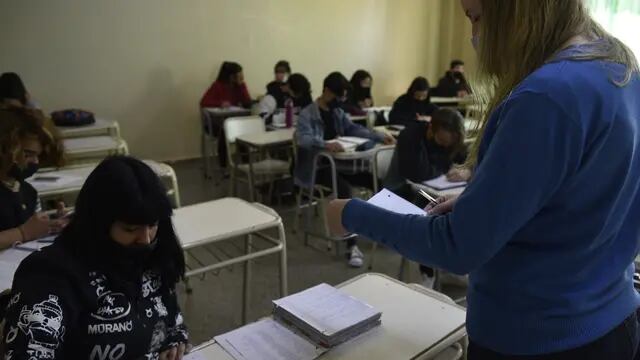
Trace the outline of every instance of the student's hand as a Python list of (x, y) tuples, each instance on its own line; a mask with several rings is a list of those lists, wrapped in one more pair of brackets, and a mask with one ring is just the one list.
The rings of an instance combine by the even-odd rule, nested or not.
[(384, 133), (383, 144), (388, 145), (392, 145), (396, 144), (396, 139), (391, 135), (387, 133)]
[(451, 212), (457, 200), (458, 195), (447, 195), (437, 199), (437, 205), (433, 206), (434, 205), (430, 204), (424, 209), (429, 215), (442, 215)]
[(66, 206), (64, 202), (65, 201), (57, 201), (56, 204), (56, 217), (59, 218), (63, 218), (66, 214)]
[(64, 228), (69, 224), (69, 219), (63, 218), (58, 218), (60, 219), (50, 220), (49, 225), (49, 233), (52, 234), (57, 234), (61, 233)]
[(346, 205), (350, 199), (337, 199), (329, 202), (326, 211), (326, 217), (328, 224), (329, 230), (332, 235), (339, 236), (344, 236), (349, 232), (342, 226), (342, 216), (343, 210)]
[(221, 104), (222, 109), (223, 108), (227, 108), (231, 107), (231, 103), (227, 101), (223, 101)]
[(465, 168), (452, 168), (447, 174), (446, 176), (448, 181), (455, 182), (459, 182), (466, 181), (470, 178), (471, 174), (470, 170), (469, 170)]
[(463, 98), (469, 95), (467, 91), (465, 90), (461, 90), (457, 92), (457, 97), (459, 98)]
[(162, 360), (182, 360), (186, 349), (186, 346), (183, 342), (176, 347), (171, 348), (166, 350), (160, 354), (159, 359)]
[(325, 149), (330, 152), (333, 153), (343, 152), (345, 150), (344, 149), (340, 143), (336, 142), (329, 142), (325, 143)]
[(431, 116), (428, 116), (417, 114), (416, 115), (417, 122), (418, 121), (430, 122), (431, 120)]
[(373, 102), (372, 99), (368, 98), (367, 98), (362, 102), (364, 106), (361, 107), (368, 108), (373, 106)]
[(42, 213), (37, 213), (27, 220), (21, 227), (24, 237), (23, 242), (31, 241), (48, 235), (50, 230), (50, 223), (49, 219), (47, 215)]

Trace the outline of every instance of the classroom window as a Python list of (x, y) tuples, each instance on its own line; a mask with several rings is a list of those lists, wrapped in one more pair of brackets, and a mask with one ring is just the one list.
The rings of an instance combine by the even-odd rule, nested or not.
[(638, 24), (640, 23), (640, 0), (587, 0), (587, 4), (594, 18), (608, 31), (625, 43), (635, 53), (636, 57), (640, 58), (640, 36), (637, 35)]

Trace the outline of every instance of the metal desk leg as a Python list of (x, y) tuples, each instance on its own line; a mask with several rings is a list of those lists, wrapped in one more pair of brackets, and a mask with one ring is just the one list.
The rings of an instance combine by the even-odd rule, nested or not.
[(278, 227), (279, 237), (282, 245), (282, 249), (280, 253), (280, 296), (283, 297), (288, 295), (288, 285), (287, 262), (287, 257), (286, 234), (282, 222)]
[[(252, 260), (248, 260), (245, 262), (244, 271), (243, 298), (242, 320), (243, 324), (247, 324), (249, 305), (250, 293), (251, 271)], [(251, 248), (252, 244), (252, 235), (250, 234), (245, 236), (245, 252), (247, 255), (252, 252)]]

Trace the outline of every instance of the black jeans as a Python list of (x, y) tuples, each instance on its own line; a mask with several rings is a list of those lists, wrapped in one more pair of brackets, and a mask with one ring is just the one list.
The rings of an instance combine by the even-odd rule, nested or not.
[[(373, 179), (371, 174), (369, 173), (343, 174), (337, 173), (336, 178), (337, 198), (342, 199), (347, 199), (352, 197), (352, 186), (356, 186), (365, 187), (369, 189), (373, 189)], [(320, 168), (316, 173), (316, 184), (332, 188), (332, 173), (330, 168)], [(346, 242), (348, 248), (357, 245), (357, 238), (349, 238)]]
[(590, 343), (575, 349), (545, 355), (523, 356), (515, 356), (500, 354), (475, 344), (471, 339), (468, 350), (468, 360), (632, 360), (636, 359), (637, 351), (639, 340), (638, 317), (635, 311), (621, 324), (604, 336)]

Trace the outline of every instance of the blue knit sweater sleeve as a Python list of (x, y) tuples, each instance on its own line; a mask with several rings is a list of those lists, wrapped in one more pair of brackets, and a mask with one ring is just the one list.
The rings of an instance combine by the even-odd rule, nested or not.
[(473, 180), (457, 201), (452, 212), (441, 216), (399, 215), (374, 206), (360, 200), (352, 200), (347, 203), (342, 216), (343, 226), (350, 231), (390, 246), (406, 257), (424, 264), (432, 265), (459, 274), (469, 273), (489, 260), (537, 213), (542, 210), (553, 193), (563, 185), (564, 179), (578, 167), (584, 135), (582, 129), (557, 103), (544, 94), (528, 91), (512, 97), (495, 112), (499, 117), (497, 130), (491, 139), (483, 139), (490, 142), (475, 173)]

